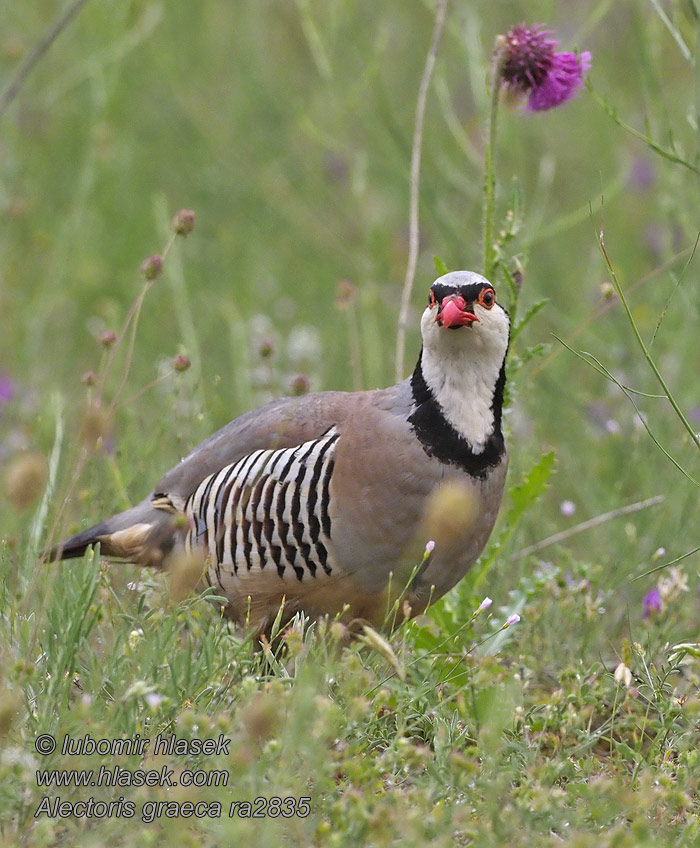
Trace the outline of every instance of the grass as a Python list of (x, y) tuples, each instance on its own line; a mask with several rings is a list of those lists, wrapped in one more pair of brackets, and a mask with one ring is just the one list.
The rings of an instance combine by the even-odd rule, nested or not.
[[(697, 443), (690, 436), (700, 428), (697, 382), (697, 128), (694, 3), (507, 4), (489, 11), (455, 0), (450, 4), (426, 103), (419, 200), (420, 239), (405, 351), (418, 352), (417, 317), (438, 256), (451, 268), (479, 266), (487, 69), (494, 36), (520, 20), (547, 22), (567, 48), (593, 52), (589, 89), (567, 106), (536, 116), (501, 107), (495, 152), (495, 230), (501, 237), (497, 290), (513, 301), (505, 271), (521, 269), (517, 319), (525, 319), (511, 352), (507, 427), (512, 453), (508, 495), (489, 548), (464, 582), (420, 618), (383, 641), (374, 636), (346, 645), (341, 626), (300, 621), (284, 635), (285, 657), (261, 652), (221, 620), (210, 598), (184, 595), (161, 575), (86, 559), (48, 567), (35, 556), (49, 536), (77, 530), (141, 498), (150, 484), (215, 427), (270, 397), (302, 389), (373, 387), (393, 382), (398, 311), (409, 252), (409, 180), (416, 100), (433, 24), (432, 3), (273, 2), (265, 4), (88, 3), (28, 76), (0, 126), (0, 472), (5, 482), (0, 519), (0, 832), (7, 845), (220, 845), (246, 839), (256, 844), (610, 845), (700, 844), (698, 792), (700, 657), (698, 623)], [(55, 736), (231, 738), (230, 751), (214, 756), (39, 756), (33, 741), (44, 732)], [(225, 770), (228, 786), (39, 788), (36, 770), (100, 768)], [(44, 1), (0, 8), (0, 88), (60, 13), (60, 4)], [(133, 341), (105, 349), (98, 339), (104, 329), (118, 333), (144, 285), (139, 266), (168, 243), (170, 218), (180, 207), (196, 210), (195, 232), (171, 245), (162, 275), (146, 291)], [(134, 803), (134, 815), (34, 817), (43, 796), (74, 803), (94, 799)], [(308, 796), (310, 815), (242, 817), (230, 803)], [(144, 806), (157, 802), (222, 804), (219, 817), (143, 817)], [(113, 350), (116, 359), (104, 387), (80, 382), (87, 370), (101, 376)], [(634, 513), (620, 508), (658, 496), (664, 499)], [(609, 512), (616, 516), (576, 533), (577, 525)], [(191, 360), (189, 371), (174, 371), (178, 353)], [(494, 605), (472, 617), (486, 594)]]

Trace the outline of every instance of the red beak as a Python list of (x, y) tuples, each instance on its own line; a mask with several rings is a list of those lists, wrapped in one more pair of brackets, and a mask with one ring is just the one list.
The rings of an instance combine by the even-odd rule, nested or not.
[(471, 324), (480, 320), (474, 314), (466, 309), (466, 301), (459, 295), (453, 294), (444, 298), (441, 305), (441, 310), (436, 319), (445, 328), (464, 326), (471, 326)]

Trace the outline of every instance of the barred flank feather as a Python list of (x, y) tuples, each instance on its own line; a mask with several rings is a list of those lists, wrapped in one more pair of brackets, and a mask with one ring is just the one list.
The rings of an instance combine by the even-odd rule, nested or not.
[(256, 451), (204, 479), (185, 503), (185, 512), (191, 527), (185, 536), (185, 548), (204, 547), (212, 560), (209, 577), (223, 588), (222, 573), (229, 578), (244, 568), (247, 572), (274, 569), (281, 579), (302, 581), (305, 576), (330, 575), (333, 569), (330, 553), (331, 524), (329, 512), (330, 498), (330, 480), (333, 473), (335, 445), (339, 436), (334, 427), (320, 437), (292, 448)]

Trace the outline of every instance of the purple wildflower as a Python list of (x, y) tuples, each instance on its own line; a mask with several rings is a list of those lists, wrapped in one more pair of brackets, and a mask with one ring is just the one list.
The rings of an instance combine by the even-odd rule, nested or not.
[(4, 372), (0, 374), (0, 406), (11, 400), (15, 393), (14, 383), (9, 374)]
[(651, 591), (646, 594), (643, 600), (643, 618), (647, 619), (652, 615), (662, 611), (662, 599), (658, 587), (654, 587)]
[(560, 105), (571, 99), (583, 83), (583, 79), (591, 65), (591, 54), (587, 51), (580, 54), (555, 52), (559, 42), (549, 36), (553, 34), (538, 25), (529, 27), (523, 24), (511, 28), (505, 37), (501, 49), (502, 62), (500, 78), (510, 89), (519, 94), (528, 95), (528, 108), (532, 111), (544, 111)]

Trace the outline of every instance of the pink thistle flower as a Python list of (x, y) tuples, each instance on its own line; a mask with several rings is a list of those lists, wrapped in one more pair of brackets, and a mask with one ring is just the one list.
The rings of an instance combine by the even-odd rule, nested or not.
[(555, 52), (559, 42), (549, 36), (553, 35), (540, 25), (528, 26), (521, 24), (511, 28), (503, 40), (500, 48), (501, 64), (500, 78), (502, 82), (517, 94), (528, 95), (528, 108), (532, 111), (544, 111), (560, 105), (571, 99), (582, 85), (584, 77), (591, 65), (591, 54), (587, 51), (580, 54)]
[(573, 53), (556, 53), (553, 58), (552, 65), (542, 84), (532, 89), (528, 101), (528, 108), (532, 111), (544, 111), (560, 105), (571, 99), (582, 85), (584, 77), (591, 65), (591, 53), (587, 51), (578, 56)]

